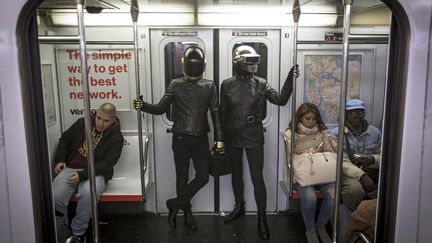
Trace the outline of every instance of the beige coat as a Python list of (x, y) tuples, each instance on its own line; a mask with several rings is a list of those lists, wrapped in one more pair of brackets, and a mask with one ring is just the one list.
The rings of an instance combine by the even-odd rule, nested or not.
[[(296, 133), (295, 137), (296, 141), (296, 147), (295, 145), (296, 154), (301, 154), (305, 152), (317, 152), (318, 147), (322, 142), (322, 152), (333, 152), (333, 149), (331, 145), (327, 130), (323, 130), (323, 131), (312, 134), (300, 134)], [(284, 135), (287, 140), (286, 147), (287, 155), (286, 153), (287, 158), (290, 158), (291, 148), (291, 131), (289, 128)]]

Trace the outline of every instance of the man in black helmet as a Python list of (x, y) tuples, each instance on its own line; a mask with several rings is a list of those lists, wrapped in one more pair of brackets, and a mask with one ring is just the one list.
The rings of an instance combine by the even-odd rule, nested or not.
[(244, 199), (243, 193), (244, 189), (243, 180), (243, 150), (245, 150), (249, 165), (252, 180), (254, 188), (254, 194), (258, 212), (258, 233), (260, 238), (265, 240), (269, 239), (270, 235), (266, 220), (266, 189), (263, 177), (263, 170), (264, 156), (263, 152), (264, 136), (264, 131), (262, 121), (265, 117), (261, 117), (267, 100), (276, 105), (285, 105), (291, 94), (294, 75), (299, 76), (297, 65), (292, 67), (280, 93), (275, 90), (268, 84), (266, 80), (254, 75), (257, 71), (260, 60), (260, 56), (251, 46), (245, 45), (241, 45), (235, 49), (233, 54), (235, 76), (223, 81), (221, 88), (221, 120), (223, 127), (227, 149), (232, 161), (232, 184), (235, 200), (235, 205), (233, 211), (223, 219), (225, 223), (229, 223), (245, 214)]
[[(174, 154), (174, 159), (176, 170), (176, 185), (177, 197), (167, 200), (166, 204), (169, 210), (168, 221), (171, 227), (176, 227), (176, 216), (179, 209), (183, 209), (185, 216), (185, 226), (195, 231), (198, 228), (192, 215), (190, 200), (209, 180), (209, 147), (207, 133), (210, 131), (207, 116), (208, 109), (210, 109), (214, 129), (215, 139), (215, 145), (218, 149), (222, 149), (224, 145), (222, 141), (223, 137), (219, 118), (218, 101), (218, 97), (215, 85), (213, 81), (202, 78), (205, 70), (205, 55), (202, 49), (197, 46), (191, 46), (185, 49), (182, 60), (184, 77), (179, 78), (172, 80), (158, 104), (150, 104), (143, 101), (141, 97), (134, 99), (133, 103), (134, 109), (153, 114), (162, 114), (169, 109), (170, 104), (173, 104), (173, 128), (172, 147)], [(191, 157), (195, 171), (195, 177), (189, 184), (189, 165)]]

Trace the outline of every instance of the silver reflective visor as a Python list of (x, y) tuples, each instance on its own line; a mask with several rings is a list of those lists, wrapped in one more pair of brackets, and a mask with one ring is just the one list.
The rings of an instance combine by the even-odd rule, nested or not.
[(260, 55), (256, 54), (243, 54), (241, 55), (242, 63), (249, 65), (253, 65), (261, 63), (260, 62)]

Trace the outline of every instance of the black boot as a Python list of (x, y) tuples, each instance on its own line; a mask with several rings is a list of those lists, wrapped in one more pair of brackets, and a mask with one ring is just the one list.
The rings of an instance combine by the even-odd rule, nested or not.
[(258, 217), (258, 233), (259, 237), (263, 240), (267, 240), (270, 238), (270, 234), (268, 226), (266, 220), (266, 215), (264, 214), (259, 214)]
[(224, 217), (224, 223), (229, 223), (240, 217), (245, 215), (245, 211), (244, 204), (246, 203), (242, 202), (240, 203), (235, 203), (234, 209), (233, 210), (229, 215)]
[(170, 199), (166, 201), (166, 205), (169, 211), (168, 216), (168, 222), (171, 227), (175, 228), (176, 226), (176, 219), (179, 208), (178, 208), (176, 203), (176, 199)]
[(198, 230), (197, 229), (197, 226), (194, 218), (192, 214), (191, 207), (191, 205), (189, 205), (184, 207), (183, 206), (184, 218), (184, 223), (186, 227), (194, 231)]

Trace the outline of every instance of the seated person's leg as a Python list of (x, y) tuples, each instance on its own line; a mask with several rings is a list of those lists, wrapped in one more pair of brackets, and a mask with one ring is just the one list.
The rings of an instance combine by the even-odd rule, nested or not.
[(317, 219), (317, 226), (324, 226), (331, 220), (333, 216), (334, 202), (335, 187), (334, 183), (328, 183), (330, 184), (318, 185), (317, 188), (321, 193), (323, 195), (324, 199), (321, 204), (320, 211), (319, 215)]
[[(88, 227), (88, 224), (92, 214), (91, 203), (90, 183), (89, 179), (79, 183), (77, 195), (78, 201), (76, 211), (76, 216), (72, 220), (71, 227), (73, 235), (81, 235), (85, 234)], [(106, 187), (105, 181), (103, 176), (99, 175), (95, 177), (96, 185), (96, 190), (98, 201), (100, 196), (104, 191)]]
[(321, 192), (322, 196), (323, 194), (324, 199), (321, 204), (320, 211), (318, 216), (316, 226), (317, 224), (317, 232), (321, 241), (321, 242), (326, 243), (332, 242), (330, 237), (326, 229), (326, 224), (332, 219), (334, 208), (334, 201), (335, 187), (334, 183), (328, 183), (330, 184), (319, 185), (315, 187)]
[(338, 241), (336, 242), (346, 242), (346, 232), (352, 211), (344, 205), (340, 203), (339, 208), (339, 213), (338, 232)]
[(342, 175), (341, 180), (341, 191), (342, 203), (352, 211), (354, 211), (363, 199), (365, 194), (365, 193), (361, 184), (358, 180), (352, 178), (344, 175)]
[(301, 186), (297, 183), (294, 184), (294, 188), (298, 193), (299, 191), (300, 195), (301, 211), (304, 222), (307, 231), (308, 230), (315, 230), (316, 226), (315, 225), (315, 216), (317, 200), (316, 195), (315, 187), (313, 186), (307, 186), (303, 187)]
[(73, 185), (68, 183), (69, 176), (77, 169), (64, 168), (55, 178), (52, 184), (54, 201), (56, 213), (56, 218), (61, 220), (63, 222), (57, 222), (57, 226), (63, 226), (68, 227), (68, 212), (67, 208), (71, 197), (75, 191), (78, 185)]

